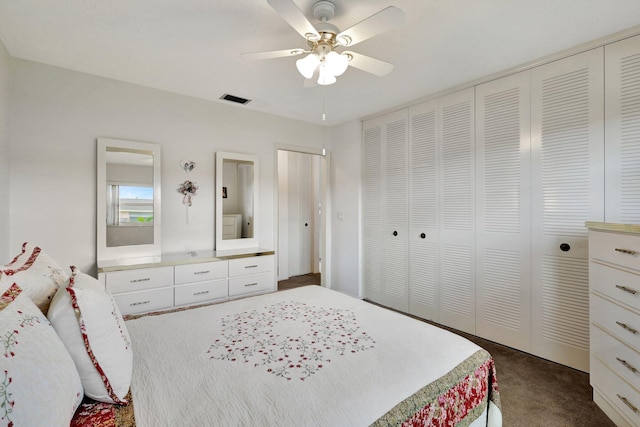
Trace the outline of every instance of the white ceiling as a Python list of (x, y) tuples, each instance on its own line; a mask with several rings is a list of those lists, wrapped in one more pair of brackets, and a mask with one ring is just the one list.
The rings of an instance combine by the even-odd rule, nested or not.
[[(304, 88), (293, 57), (252, 62), (241, 58), (240, 53), (306, 47), (304, 39), (263, 0), (0, 0), (0, 36), (11, 56), (219, 102), (224, 93), (252, 99), (251, 103), (236, 108), (246, 108), (310, 122), (321, 123), (323, 86)], [(400, 28), (355, 45), (351, 50), (395, 64), (394, 72), (381, 78), (350, 67), (335, 85), (325, 87), (327, 124), (333, 125), (394, 107), (432, 94), (640, 24), (640, 0), (335, 0), (337, 9), (333, 24), (343, 30), (391, 4), (405, 11), (407, 21)], [(317, 0), (294, 0), (310, 21), (315, 23), (310, 6)]]

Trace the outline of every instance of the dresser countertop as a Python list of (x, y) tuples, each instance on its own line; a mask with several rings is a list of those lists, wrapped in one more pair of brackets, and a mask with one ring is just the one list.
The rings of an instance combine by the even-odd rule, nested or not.
[(258, 256), (273, 255), (276, 251), (260, 248), (250, 248), (246, 249), (240, 249), (217, 251), (210, 250), (163, 254), (159, 256), (139, 257), (111, 260), (106, 260), (98, 261), (98, 273), (103, 273), (116, 271), (158, 267), (165, 266), (171, 266), (220, 261), (231, 259)]
[(586, 222), (586, 226), (589, 230), (602, 231), (608, 231), (629, 233), (633, 233), (640, 234), (640, 225), (636, 224), (620, 224), (616, 223), (596, 222)]

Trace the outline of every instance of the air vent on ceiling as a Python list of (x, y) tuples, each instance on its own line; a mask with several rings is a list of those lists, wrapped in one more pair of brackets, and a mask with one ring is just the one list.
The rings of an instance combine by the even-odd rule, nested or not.
[(245, 105), (250, 102), (251, 102), (251, 100), (244, 98), (243, 98), (228, 94), (223, 94), (220, 98), (220, 99), (225, 100), (232, 102), (237, 103), (244, 105)]

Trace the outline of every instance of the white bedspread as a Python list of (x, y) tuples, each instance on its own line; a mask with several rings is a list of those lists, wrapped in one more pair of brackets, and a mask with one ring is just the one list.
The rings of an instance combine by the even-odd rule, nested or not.
[(134, 350), (134, 361), (132, 389), (137, 427), (180, 426), (365, 426), (371, 424), (400, 402), (431, 382), (440, 378), (480, 348), (466, 339), (408, 317), (321, 287), (312, 286), (167, 314), (143, 317), (127, 321)]

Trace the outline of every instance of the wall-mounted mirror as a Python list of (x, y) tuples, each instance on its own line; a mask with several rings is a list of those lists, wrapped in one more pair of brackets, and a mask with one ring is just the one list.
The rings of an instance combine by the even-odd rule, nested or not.
[(258, 208), (258, 161), (256, 156), (246, 154), (222, 152), (216, 152), (216, 250), (248, 248), (258, 247), (258, 220), (257, 216)]
[(97, 260), (107, 260), (141, 256), (155, 256), (161, 254), (160, 170), (160, 146), (156, 144), (104, 138), (98, 138), (97, 149)]

